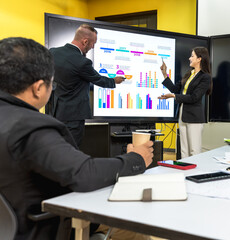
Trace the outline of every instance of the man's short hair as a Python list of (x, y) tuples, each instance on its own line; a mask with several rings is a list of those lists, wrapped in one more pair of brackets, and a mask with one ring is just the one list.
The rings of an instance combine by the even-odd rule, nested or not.
[(16, 94), (20, 93), (24, 91), (31, 85), (40, 79), (44, 80), (47, 86), (49, 85), (54, 74), (54, 64), (52, 56), (50, 52), (45, 47), (33, 40), (19, 37), (13, 37), (11, 38), (6, 38), (0, 41), (0, 90), (7, 92), (11, 94)]
[(79, 28), (83, 28), (88, 30), (92, 32), (95, 32), (97, 35), (97, 30), (95, 28), (88, 24), (81, 24)]
[(92, 36), (92, 33), (96, 33), (97, 35), (97, 30), (93, 27), (87, 24), (81, 24), (77, 30), (76, 31), (74, 39), (78, 41), (80, 41), (82, 39), (87, 38)]

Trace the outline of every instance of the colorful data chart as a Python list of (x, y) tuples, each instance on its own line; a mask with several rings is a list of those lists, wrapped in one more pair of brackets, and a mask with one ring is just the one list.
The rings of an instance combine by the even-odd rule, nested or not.
[(142, 100), (140, 96), (139, 95), (138, 93), (136, 96), (136, 109), (142, 109)]
[(126, 78), (126, 80), (131, 80), (133, 76), (131, 75), (125, 74), (123, 70), (119, 70), (115, 73), (110, 73), (106, 70), (108, 69), (102, 68), (99, 70), (99, 73), (103, 75), (107, 75), (109, 78), (113, 78), (117, 76), (122, 76)]
[(103, 53), (110, 53), (116, 50), (112, 48), (107, 48), (101, 47), (99, 48), (105, 52)]
[(109, 72), (105, 69), (103, 68), (99, 70), (99, 73), (104, 75), (108, 75), (108, 77), (112, 78), (116, 77), (116, 74), (112, 73), (107, 73)]
[(116, 73), (116, 74), (121, 76), (122, 74), (122, 76), (125, 75), (123, 71), (122, 70), (118, 70)]
[(106, 89), (99, 88), (98, 91), (98, 108), (114, 108), (114, 90)]
[(169, 101), (167, 100), (166, 102), (166, 99), (159, 99), (159, 104), (158, 102), (157, 109), (160, 110), (169, 110)]
[(149, 95), (150, 94), (146, 95), (146, 109), (152, 109), (152, 101)]
[(154, 78), (152, 78), (152, 73), (150, 70), (149, 73), (145, 73), (145, 77), (143, 80), (143, 72), (140, 72), (140, 82), (137, 82), (136, 85), (137, 87), (150, 88), (158, 88), (158, 79), (156, 77), (156, 72), (154, 72)]
[(130, 93), (128, 93), (127, 96), (127, 109), (132, 109), (133, 107), (133, 100), (130, 95)]
[(170, 55), (166, 54), (158, 54), (158, 57), (159, 55), (162, 59), (166, 59), (170, 57)]
[(171, 69), (169, 69), (169, 74), (168, 75), (171, 80)]
[(144, 54), (149, 55), (157, 56), (157, 53), (153, 52), (155, 51), (149, 50), (146, 52), (144, 52)]
[(122, 108), (122, 98), (120, 92), (118, 95), (118, 108)]
[(115, 50), (118, 52), (131, 52), (125, 48), (127, 47), (119, 47), (121, 48)]
[(129, 51), (133, 54), (135, 55), (133, 56), (142, 56), (140, 55), (144, 54), (144, 52), (136, 51)]

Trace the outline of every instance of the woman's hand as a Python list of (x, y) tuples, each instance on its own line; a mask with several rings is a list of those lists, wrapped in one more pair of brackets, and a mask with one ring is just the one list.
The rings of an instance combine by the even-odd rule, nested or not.
[(160, 68), (165, 79), (166, 77), (167, 79), (167, 67), (164, 61), (163, 60), (162, 66)]
[(158, 97), (158, 99), (162, 99), (175, 98), (175, 94), (171, 93), (167, 94), (165, 94)]

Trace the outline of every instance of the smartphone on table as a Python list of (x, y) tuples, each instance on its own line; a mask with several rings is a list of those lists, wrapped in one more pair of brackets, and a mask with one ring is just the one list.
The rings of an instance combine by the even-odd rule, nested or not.
[(159, 161), (156, 163), (160, 166), (163, 166), (168, 167), (180, 169), (182, 170), (186, 170), (195, 168), (198, 165), (190, 163), (186, 163), (178, 161), (168, 160), (164, 160), (166, 161)]

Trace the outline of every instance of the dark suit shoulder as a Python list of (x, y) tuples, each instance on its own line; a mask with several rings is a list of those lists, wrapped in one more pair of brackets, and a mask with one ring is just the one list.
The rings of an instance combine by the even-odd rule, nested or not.
[(79, 69), (83, 68), (81, 67), (88, 64), (87, 63), (92, 65), (92, 61), (83, 56), (78, 48), (70, 44), (66, 44), (66, 45), (61, 47), (55, 48), (51, 48), (50, 51), (54, 58), (55, 63), (56, 67), (61, 67), (65, 64), (67, 64), (70, 66), (72, 65), (74, 69)]
[(75, 46), (68, 43), (63, 46), (59, 47), (54, 47), (49, 49), (49, 51), (53, 54), (62, 54), (66, 53), (70, 54), (68, 53), (76, 54), (83, 57), (79, 49)]
[(208, 80), (212, 79), (211, 78), (211, 75), (202, 71), (201, 71), (197, 74), (197, 78), (204, 78)]
[(67, 43), (64, 47), (67, 49), (70, 49), (76, 51), (82, 55), (78, 47), (75, 46), (71, 44)]

